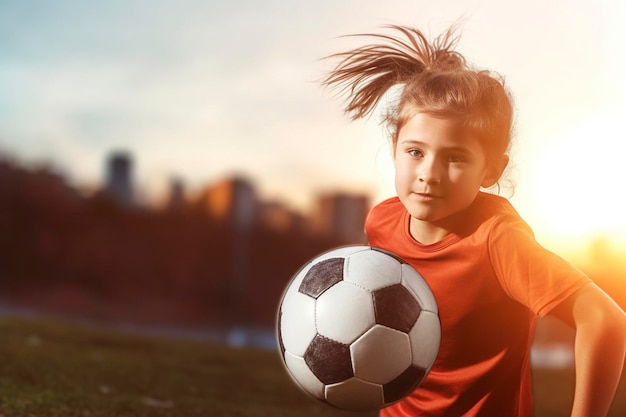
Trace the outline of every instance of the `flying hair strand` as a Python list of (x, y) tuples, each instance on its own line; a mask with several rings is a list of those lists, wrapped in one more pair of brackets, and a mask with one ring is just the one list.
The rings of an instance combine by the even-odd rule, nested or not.
[(347, 95), (347, 103), (344, 110), (353, 119), (365, 118), (371, 114), (387, 91), (395, 85), (403, 84), (419, 74), (429, 71), (445, 71), (465, 67), (465, 60), (462, 55), (452, 50), (458, 42), (454, 27), (449, 29), (431, 42), (417, 29), (395, 25), (389, 25), (383, 27), (398, 32), (398, 36), (371, 33), (350, 35), (345, 37), (367, 37), (379, 41), (349, 51), (333, 54), (325, 58), (340, 60), (335, 67), (322, 82), (323, 86), (336, 90), (341, 95)]

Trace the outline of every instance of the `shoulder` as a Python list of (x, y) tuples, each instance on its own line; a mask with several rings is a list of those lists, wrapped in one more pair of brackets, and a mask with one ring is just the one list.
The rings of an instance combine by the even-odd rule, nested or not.
[(486, 231), (492, 231), (495, 229), (501, 229), (518, 228), (527, 233), (533, 234), (532, 229), (523, 219), (508, 199), (492, 194), (480, 192), (469, 211), (468, 220), (471, 225), (473, 222), (475, 228), (481, 228)]
[(392, 197), (377, 204), (371, 209), (368, 215), (367, 222), (369, 224), (373, 223), (384, 222), (390, 219), (395, 219), (405, 213), (405, 209), (398, 197)]
[(404, 207), (398, 197), (391, 197), (377, 204), (371, 209), (371, 213), (375, 213), (377, 214), (402, 211)]
[(491, 217), (503, 217), (510, 216), (519, 218), (520, 216), (508, 199), (500, 196), (484, 192), (480, 192), (477, 196), (474, 205), (476, 209)]
[(370, 240), (380, 234), (386, 234), (401, 230), (402, 224), (406, 215), (406, 210), (397, 196), (383, 201), (373, 207), (370, 211), (367, 217), (365, 226), (366, 232)]
[(484, 192), (480, 192), (476, 197), (473, 203), (465, 210), (459, 214), (461, 221), (457, 222), (458, 228), (453, 232), (462, 237), (472, 237), (473, 241), (477, 240), (481, 241), (488, 240), (494, 231), (499, 230), (508, 230), (519, 227), (526, 232), (533, 233), (528, 226), (520, 216), (510, 202), (505, 198)]

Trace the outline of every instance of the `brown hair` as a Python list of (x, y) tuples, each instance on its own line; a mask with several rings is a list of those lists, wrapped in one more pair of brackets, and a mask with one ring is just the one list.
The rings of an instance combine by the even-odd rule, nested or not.
[(489, 71), (473, 69), (461, 54), (453, 50), (459, 40), (452, 28), (436, 38), (431, 44), (419, 30), (407, 27), (394, 25), (386, 27), (399, 33), (397, 37), (384, 34), (350, 35), (371, 37), (380, 42), (328, 56), (340, 60), (322, 83), (327, 87), (335, 87), (348, 96), (345, 112), (355, 119), (368, 117), (388, 90), (397, 85), (404, 85), (398, 101), (386, 114), (384, 120), (390, 130), (392, 142), (395, 147), (399, 130), (415, 113), (424, 112), (439, 117), (450, 117), (458, 120), (476, 133), (482, 144), (488, 163), (495, 163), (508, 149), (511, 139), (513, 109), (510, 96), (505, 87), (503, 78)]

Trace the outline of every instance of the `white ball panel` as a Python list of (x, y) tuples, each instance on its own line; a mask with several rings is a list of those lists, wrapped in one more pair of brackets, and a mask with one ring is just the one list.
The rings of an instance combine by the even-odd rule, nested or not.
[(394, 258), (381, 252), (369, 249), (371, 250), (351, 254), (346, 260), (344, 280), (353, 282), (371, 291), (381, 288), (400, 283), (402, 278), (401, 263)]
[(288, 285), (283, 295), (281, 303), (281, 309), (287, 303), (289, 303), (294, 294), (297, 294), (300, 286), (306, 274), (311, 268), (313, 265), (313, 263), (309, 263), (303, 267), (292, 279)]
[(285, 364), (293, 379), (308, 393), (319, 399), (324, 399), (324, 385), (311, 371), (302, 357), (295, 356), (288, 352), (285, 352)]
[(351, 283), (341, 281), (330, 288), (318, 298), (316, 305), (316, 320), (318, 333), (324, 336), (344, 344), (350, 344), (369, 328), (375, 324), (374, 308), (371, 293)]
[(301, 302), (299, 297), (306, 296), (298, 291), (304, 277), (309, 268), (308, 268), (301, 274), (297, 276), (292, 280), (284, 294), (281, 303), (281, 311), (292, 309), (298, 305)]
[(316, 263), (327, 259), (334, 258), (344, 258), (348, 257), (357, 252), (366, 251), (370, 250), (370, 246), (351, 245), (353, 246), (349, 246), (339, 247), (326, 252), (319, 255), (314, 259), (314, 263)]
[(414, 268), (407, 264), (402, 264), (402, 282), (416, 297), (419, 301), (421, 307), (424, 310), (430, 311), (437, 314), (438, 310), (436, 300), (429, 286), (421, 276)]
[(375, 325), (350, 346), (355, 376), (364, 380), (380, 384), (388, 383), (399, 375), (410, 366), (412, 357), (409, 336), (405, 333), (380, 325)]
[(295, 292), (291, 294), (283, 300), (282, 309), (282, 314), (280, 317), (280, 333), (284, 347), (288, 351), (299, 356), (303, 356), (308, 346), (316, 335), (315, 316), (315, 300), (303, 294)]
[(424, 369), (430, 369), (436, 358), (439, 349), (441, 336), (441, 330), (439, 318), (436, 314), (428, 311), (422, 311), (416, 323), (409, 333), (409, 337), (411, 341), (412, 363), (417, 366)]
[(337, 384), (328, 385), (326, 388), (326, 398), (328, 402), (339, 408), (353, 410), (369, 410), (381, 408), (384, 404), (384, 395), (382, 386), (364, 381), (356, 378), (352, 378)]

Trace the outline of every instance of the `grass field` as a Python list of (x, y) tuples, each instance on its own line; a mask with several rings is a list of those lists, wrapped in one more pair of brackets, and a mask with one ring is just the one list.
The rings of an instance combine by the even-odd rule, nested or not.
[[(96, 416), (119, 417), (142, 416), (251, 416), (289, 416), (373, 416), (377, 413), (349, 413), (333, 409), (307, 397), (288, 378), (276, 352), (251, 349), (237, 349), (198, 341), (163, 339), (84, 327), (52, 320), (32, 320), (2, 317), (0, 321), (0, 417), (27, 416)], [(537, 417), (565, 417), (573, 386), (570, 372), (536, 371)], [(615, 403), (611, 417), (626, 416), (624, 389)]]

